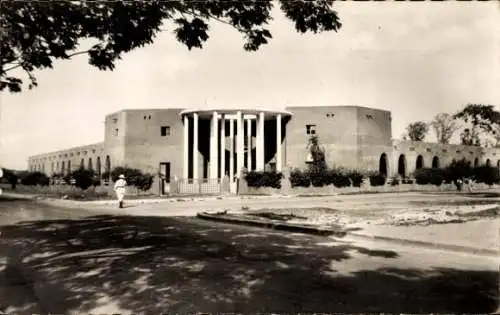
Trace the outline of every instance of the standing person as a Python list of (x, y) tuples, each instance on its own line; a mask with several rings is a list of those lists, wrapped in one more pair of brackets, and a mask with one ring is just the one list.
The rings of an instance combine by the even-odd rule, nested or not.
[(127, 183), (123, 174), (121, 174), (120, 176), (119, 174), (119, 179), (115, 182), (114, 189), (116, 193), (119, 203), (119, 208), (123, 208), (123, 199), (125, 194)]

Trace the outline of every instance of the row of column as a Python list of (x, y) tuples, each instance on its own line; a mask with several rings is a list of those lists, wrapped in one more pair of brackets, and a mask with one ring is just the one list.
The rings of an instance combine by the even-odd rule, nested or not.
[[(244, 118), (242, 112), (238, 111), (235, 118), (229, 118), (229, 134), (230, 150), (229, 172), (230, 179), (235, 174), (239, 176), (240, 171), (244, 166), (244, 122), (246, 119), (247, 125), (247, 135), (248, 151), (246, 164), (247, 170), (252, 170), (263, 171), (265, 163), (264, 157), (265, 151), (265, 138), (264, 129), (265, 117), (263, 112), (259, 113), (256, 118), (256, 165), (253, 169), (251, 152), (252, 148), (251, 144), (252, 134), (252, 118)], [(226, 173), (226, 157), (225, 153), (226, 145), (226, 114), (220, 114), (214, 111), (211, 118), (210, 129), (210, 164), (209, 177), (215, 179), (223, 177)], [(193, 167), (193, 179), (199, 179), (198, 163), (199, 155), (198, 149), (199, 117), (198, 113), (193, 113), (193, 153), (192, 157)], [(189, 119), (187, 115), (184, 116), (184, 161), (183, 178), (188, 178), (189, 174)], [(281, 125), (282, 116), (279, 113), (276, 117), (277, 126), (276, 135), (277, 144), (276, 161), (277, 171), (281, 171), (282, 166)], [(234, 168), (234, 154), (236, 150), (236, 171)], [(219, 154), (221, 159), (220, 174), (218, 164)], [(221, 132), (218, 138), (219, 120)], [(234, 147), (235, 139), (236, 135), (236, 148)]]

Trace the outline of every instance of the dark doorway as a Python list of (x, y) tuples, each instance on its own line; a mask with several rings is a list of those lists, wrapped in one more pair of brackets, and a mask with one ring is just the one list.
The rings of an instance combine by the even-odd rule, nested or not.
[(402, 154), (399, 156), (398, 163), (398, 173), (401, 177), (405, 178), (406, 176), (406, 158), (404, 154)]
[(439, 158), (438, 156), (434, 156), (432, 162), (432, 168), (438, 168), (440, 167), (440, 163)]
[(420, 169), (424, 167), (424, 160), (422, 155), (419, 155), (416, 160), (416, 169)]
[(488, 159), (486, 161), (486, 166), (490, 167), (491, 165), (491, 161), (492, 160)]
[(161, 185), (160, 189), (162, 194), (164, 194), (170, 192), (171, 172), (171, 166), (170, 162), (161, 162), (160, 165), (160, 174), (161, 178), (160, 185)]
[(480, 166), (479, 165), (479, 158), (476, 157), (474, 160), (474, 167)]
[(384, 175), (387, 176), (388, 172), (387, 160), (387, 156), (384, 152), (380, 157), (379, 164), (379, 173)]

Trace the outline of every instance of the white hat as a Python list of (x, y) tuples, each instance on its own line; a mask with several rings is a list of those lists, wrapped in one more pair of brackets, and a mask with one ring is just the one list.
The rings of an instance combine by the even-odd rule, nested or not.
[(125, 179), (125, 177), (122, 173), (120, 176), (119, 174), (119, 178), (124, 179)]

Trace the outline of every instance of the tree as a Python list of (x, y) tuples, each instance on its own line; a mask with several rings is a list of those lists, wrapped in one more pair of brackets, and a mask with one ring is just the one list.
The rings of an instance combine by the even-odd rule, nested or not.
[(324, 149), (320, 147), (319, 140), (317, 135), (312, 135), (309, 139), (309, 144), (308, 144), (310, 155), (311, 153), (312, 158), (312, 162), (309, 166), (314, 170), (321, 172), (326, 170), (327, 168)]
[(468, 104), (460, 111), (454, 115), (455, 118), (460, 119), (469, 124), (470, 122), (471, 128), (465, 128), (461, 134), (462, 145), (463, 144), (480, 146), (481, 142), (480, 137), (481, 133), (488, 135), (493, 135), (496, 139), (496, 131), (500, 123), (500, 112), (497, 111), (493, 105), (474, 104)]
[(429, 128), (427, 123), (420, 121), (416, 121), (418, 122), (410, 123), (406, 128), (408, 136), (409, 137), (411, 141), (423, 141), (428, 132)]
[(476, 129), (465, 128), (461, 133), (460, 136), (461, 140), (461, 144), (465, 145), (474, 146), (480, 146), (481, 144), (479, 134)]
[(433, 128), (436, 134), (437, 142), (443, 144), (449, 144), (450, 140), (455, 132), (459, 129), (457, 122), (451, 114), (445, 113), (440, 113), (435, 116), (430, 124)]
[[(288, 19), (294, 22), (296, 30), (301, 33), (312, 32), (337, 31), (342, 27), (337, 14), (332, 8), (334, 0), (300, 1), (281, 0), (276, 2), (270, 0), (248, 1), (183, 1), (179, 0), (159, 1), (99, 1), (3, 1), (0, 13), (0, 48), (1, 52), (0, 71), (0, 90), (7, 89), (11, 92), (18, 92), (22, 90), (23, 79), (18, 75), (10, 75), (14, 69), (23, 70), (29, 81), (29, 89), (38, 85), (33, 71), (53, 67), (53, 62), (57, 59), (69, 59), (75, 55), (88, 54), (89, 64), (101, 70), (114, 70), (116, 60), (121, 59), (122, 55), (136, 48), (151, 44), (167, 22), (171, 21), (175, 25), (172, 30), (177, 40), (189, 48), (201, 48), (208, 39), (209, 21), (216, 21), (230, 25), (245, 37), (244, 49), (248, 51), (257, 51), (262, 44), (267, 44), (272, 35), (266, 26), (272, 18), (271, 11), (275, 3), (279, 3), (281, 10)], [(80, 47), (84, 39), (93, 43), (87, 47)]]

